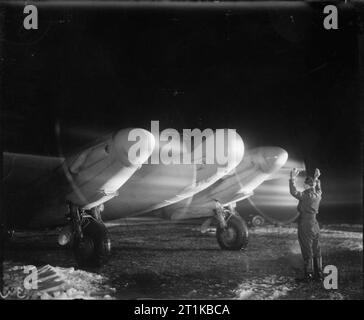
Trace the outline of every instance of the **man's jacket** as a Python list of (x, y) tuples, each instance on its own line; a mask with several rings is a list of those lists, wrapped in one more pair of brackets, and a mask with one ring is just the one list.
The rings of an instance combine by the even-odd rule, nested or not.
[(292, 196), (299, 200), (298, 204), (297, 209), (300, 214), (299, 220), (310, 220), (315, 218), (318, 213), (319, 209), (319, 205), (322, 198), (322, 193), (320, 180), (316, 180), (316, 186), (312, 188), (307, 189), (301, 192), (297, 190), (295, 183), (295, 179), (290, 179), (289, 184), (290, 188), (290, 192)]

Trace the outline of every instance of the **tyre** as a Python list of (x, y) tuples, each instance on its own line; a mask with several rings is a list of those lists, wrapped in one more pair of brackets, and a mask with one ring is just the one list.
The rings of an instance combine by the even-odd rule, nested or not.
[(228, 219), (226, 228), (222, 228), (218, 225), (216, 233), (217, 241), (221, 249), (228, 250), (238, 250), (245, 249), (248, 244), (248, 228), (245, 222), (240, 216), (233, 215)]
[(265, 219), (262, 216), (258, 215), (256, 216), (254, 216), (251, 221), (253, 226), (255, 227), (259, 227), (263, 225), (265, 223)]
[(111, 242), (108, 233), (107, 229), (104, 224), (97, 221), (89, 217), (83, 227), (83, 238), (74, 240), (73, 247), (75, 258), (79, 266), (84, 267), (99, 267), (106, 263), (109, 260), (111, 251)]

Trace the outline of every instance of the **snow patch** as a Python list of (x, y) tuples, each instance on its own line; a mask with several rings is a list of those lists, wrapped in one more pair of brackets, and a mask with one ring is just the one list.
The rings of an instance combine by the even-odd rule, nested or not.
[(359, 251), (357, 252), (363, 251), (363, 243), (361, 242), (349, 239), (346, 240), (336, 246), (342, 249), (353, 251)]
[[(106, 284), (108, 279), (98, 274), (81, 270), (77, 270), (73, 268), (64, 268), (47, 265), (37, 269), (37, 275), (38, 279), (37, 283), (38, 289), (26, 289), (24, 285), (24, 279), (30, 274), (25, 272), (35, 267), (33, 266), (17, 266), (10, 262), (4, 263), (4, 278), (5, 286), (3, 292), (3, 296), (7, 294), (6, 298), (11, 299), (100, 299), (112, 299), (115, 289)], [(22, 294), (17, 294), (19, 292)]]
[(262, 278), (254, 278), (246, 280), (238, 286), (238, 288), (234, 290), (235, 299), (242, 300), (274, 300), (282, 297), (287, 295), (287, 293), (294, 289), (298, 287), (294, 279), (286, 277), (273, 275)]

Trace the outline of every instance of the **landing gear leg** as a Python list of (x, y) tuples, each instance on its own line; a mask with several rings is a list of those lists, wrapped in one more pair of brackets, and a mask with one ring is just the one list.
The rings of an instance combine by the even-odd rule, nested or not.
[(89, 213), (72, 204), (70, 204), (70, 218), (73, 229), (73, 249), (76, 261), (81, 266), (102, 266), (109, 259), (111, 251), (111, 241), (107, 229), (101, 219), (100, 208), (93, 208)]
[(216, 201), (215, 203), (216, 207), (214, 210), (215, 216), (218, 222), (220, 228), (222, 229), (226, 229), (227, 225), (226, 221), (225, 212), (223, 207), (220, 202)]
[(84, 211), (78, 208), (78, 207), (71, 203), (70, 205), (69, 203), (69, 214), (68, 216), (71, 222), (73, 231), (74, 233), (74, 238), (77, 239), (81, 239), (83, 238), (82, 221), (82, 214), (84, 214)]
[(220, 247), (225, 250), (237, 250), (246, 249), (248, 242), (248, 230), (247, 226), (245, 222), (236, 212), (235, 207), (231, 206), (224, 208), (217, 200), (216, 202), (215, 216), (218, 222), (216, 234), (217, 240)]

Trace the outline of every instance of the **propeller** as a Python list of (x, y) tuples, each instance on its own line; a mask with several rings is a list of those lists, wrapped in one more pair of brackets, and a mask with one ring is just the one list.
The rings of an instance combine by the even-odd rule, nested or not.
[[(293, 168), (296, 168), (300, 171), (298, 179), (299, 179), (299, 183), (303, 181), (303, 177), (306, 173), (306, 168), (304, 162), (299, 160), (289, 159), (283, 167), (275, 173), (270, 176), (266, 181), (269, 181), (271, 184), (276, 182), (277, 186), (268, 186), (266, 183), (265, 187), (271, 188), (272, 194), (274, 190), (274, 195), (270, 195), (274, 200), (274, 196), (286, 196), (292, 200), (292, 204), (295, 203), (293, 198), (291, 199), (288, 193), (286, 188), (280, 188), (281, 184), (285, 186), (288, 185), (288, 181), (290, 177), (290, 173)], [(296, 213), (291, 217), (283, 222), (279, 220), (274, 218), (266, 212), (256, 204), (252, 197), (248, 197), (248, 201), (254, 210), (257, 214), (262, 216), (268, 221), (275, 224), (285, 224), (290, 223), (296, 220), (298, 216), (298, 212), (294, 211)], [(256, 189), (259, 191), (260, 188)]]

